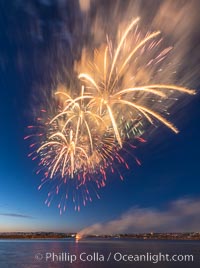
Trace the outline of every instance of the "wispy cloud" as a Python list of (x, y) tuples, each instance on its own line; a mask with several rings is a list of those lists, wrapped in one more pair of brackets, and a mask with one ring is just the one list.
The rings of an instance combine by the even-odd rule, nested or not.
[(29, 215), (20, 214), (16, 213), (0, 213), (0, 216), (12, 217), (23, 218), (27, 218), (32, 219), (33, 217)]
[(132, 209), (125, 213), (115, 220), (110, 221), (105, 223), (98, 223), (88, 227), (84, 229), (79, 232), (80, 235), (97, 234), (105, 234), (122, 233), (129, 232), (127, 233), (146, 232), (173, 232), (196, 231), (200, 231), (200, 200), (192, 199), (180, 199), (170, 203), (166, 209), (160, 210), (151, 207), (149, 208), (133, 207)]

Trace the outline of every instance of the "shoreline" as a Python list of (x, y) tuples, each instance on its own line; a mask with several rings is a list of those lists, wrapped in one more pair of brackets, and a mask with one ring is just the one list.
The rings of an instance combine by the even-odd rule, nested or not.
[[(97, 239), (101, 240), (102, 239), (107, 240), (111, 239), (118, 240), (143, 240), (145, 241), (150, 240), (156, 240), (177, 241), (200, 241), (200, 234), (198, 233), (186, 233), (174, 234), (172, 233), (168, 234), (162, 233), (158, 233), (154, 234), (150, 233), (151, 234), (134, 234), (106, 235), (91, 235), (85, 236), (79, 240), (92, 239)], [(76, 241), (77, 241), (76, 237), (76, 233), (74, 234), (66, 234), (62, 233), (60, 234), (44, 233), (46, 234), (40, 233), (42, 234), (36, 233), (38, 234), (30, 233), (11, 233), (13, 234), (5, 233), (1, 233), (0, 236), (0, 240), (51, 240), (66, 239), (70, 239)]]

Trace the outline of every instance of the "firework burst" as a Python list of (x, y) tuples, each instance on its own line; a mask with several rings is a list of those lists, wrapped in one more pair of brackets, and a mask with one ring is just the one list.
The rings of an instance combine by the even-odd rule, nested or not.
[[(68, 90), (64, 87), (58, 88), (55, 93), (57, 100), (57, 110), (52, 116), (43, 110), (43, 114), (48, 114), (43, 119), (39, 118), (41, 133), (30, 134), (27, 138), (35, 136), (40, 137), (39, 142), (33, 143), (30, 148), (36, 148), (34, 152), (29, 155), (33, 159), (40, 158), (38, 173), (45, 168), (45, 175), (39, 188), (49, 181), (54, 181), (52, 190), (48, 194), (46, 202), (49, 206), (54, 196), (64, 185), (66, 190), (58, 206), (61, 212), (66, 209), (66, 201), (69, 197), (71, 191), (75, 209), (79, 210), (82, 202), (85, 206), (87, 201), (92, 201), (89, 192), (89, 184), (93, 184), (93, 188), (105, 187), (107, 171), (115, 172), (117, 164), (124, 164), (128, 168), (126, 161), (122, 158), (122, 152), (128, 143), (132, 151), (134, 147), (132, 143), (135, 139), (144, 142), (141, 136), (146, 130), (146, 122), (153, 124), (159, 121), (177, 134), (178, 130), (163, 114), (165, 103), (176, 93), (183, 93), (194, 95), (196, 91), (175, 85), (154, 83), (152, 78), (155, 74), (154, 70), (165, 58), (172, 48), (166, 48), (157, 53), (161, 39), (156, 39), (161, 35), (159, 31), (147, 33), (143, 38), (136, 28), (140, 18), (135, 18), (127, 27), (119, 39), (116, 46), (107, 38), (107, 43), (103, 45), (90, 57), (83, 53), (81, 61), (75, 64), (75, 68), (78, 73), (80, 88), (78, 96), (76, 91)], [(139, 165), (139, 160), (135, 159)]]

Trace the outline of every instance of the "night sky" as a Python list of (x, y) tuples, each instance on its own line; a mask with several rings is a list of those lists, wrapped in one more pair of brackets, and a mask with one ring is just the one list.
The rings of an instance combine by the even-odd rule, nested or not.
[[(32, 111), (34, 107), (43, 102), (42, 89), (48, 94), (56, 83), (54, 77), (58, 77), (63, 82), (68, 81), (69, 76), (74, 77), (71, 73), (66, 74), (66, 69), (70, 70), (74, 59), (79, 58), (82, 45), (92, 38), (86, 31), (89, 18), (85, 24), (86, 14), (81, 13), (78, 1), (51, 1), (46, 0), (24, 1), (20, 0), (6, 1), (2, 0), (0, 10), (0, 121), (1, 134), (0, 173), (0, 231), (76, 231), (98, 222), (107, 222), (120, 218), (123, 214), (134, 212), (136, 208), (146, 215), (150, 211), (158, 212), (166, 211), (170, 214), (171, 209), (175, 213), (173, 207), (174, 202), (181, 199), (184, 204), (193, 206), (192, 215), (195, 222), (193, 228), (200, 231), (199, 218), (195, 216), (200, 214), (199, 208), (195, 208), (195, 204), (199, 204), (200, 192), (200, 174), (199, 161), (200, 141), (199, 137), (200, 127), (200, 102), (199, 94), (190, 98), (188, 102), (177, 111), (171, 119), (180, 128), (180, 133), (176, 135), (161, 125), (152, 135), (147, 136), (147, 143), (138, 146), (134, 153), (140, 160), (143, 165), (139, 166), (129, 156), (127, 160), (130, 166), (129, 170), (121, 169), (125, 181), (120, 180), (117, 174), (109, 175), (107, 186), (99, 190), (100, 199), (96, 198), (79, 212), (75, 212), (71, 206), (61, 217), (57, 208), (57, 202), (53, 202), (49, 208), (44, 203), (47, 193), (47, 189), (37, 190), (41, 177), (35, 174), (36, 168), (36, 162), (31, 161), (27, 156), (30, 151), (28, 142), (23, 140), (27, 133), (26, 126), (32, 123), (34, 118)], [(199, 30), (195, 28), (193, 37), (195, 45), (189, 49), (189, 56), (198, 60)], [(96, 1), (96, 6), (90, 14), (91, 21), (98, 8), (105, 8), (105, 1)], [(198, 90), (199, 84), (198, 76), (190, 85)], [(182, 230), (182, 226), (188, 218), (183, 216), (183, 222), (178, 224), (176, 230)], [(109, 1), (108, 10), (110, 10), (114, 1)], [(121, 4), (122, 15), (125, 7)], [(155, 219), (157, 223), (159, 231), (159, 219)], [(166, 1), (158, 1), (158, 5)], [(138, 229), (130, 228), (131, 232)]]

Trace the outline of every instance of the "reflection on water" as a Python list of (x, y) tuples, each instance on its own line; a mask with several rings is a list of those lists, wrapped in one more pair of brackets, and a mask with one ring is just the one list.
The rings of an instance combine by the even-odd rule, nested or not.
[[(93, 239), (81, 240), (77, 243), (75, 240), (69, 239), (64, 239), (62, 240), (0, 240), (0, 268), (44, 268), (48, 267), (51, 268), (74, 267), (80, 268), (95, 267), (123, 267), (125, 266), (142, 268), (149, 267), (166, 268), (164, 267), (177, 268), (192, 267), (196, 268), (200, 267), (200, 241), (153, 241), (110, 239)], [(156, 264), (152, 262), (134, 262), (130, 260), (128, 261), (118, 261), (114, 260), (114, 254), (117, 253), (118, 259), (121, 255), (150, 254), (148, 255), (160, 254), (159, 253), (172, 255), (177, 254), (187, 255), (191, 254), (195, 257), (193, 262), (159, 262)], [(80, 261), (80, 254), (82, 259)], [(108, 260), (110, 253), (110, 259)], [(74, 262), (71, 265), (70, 262)]]

